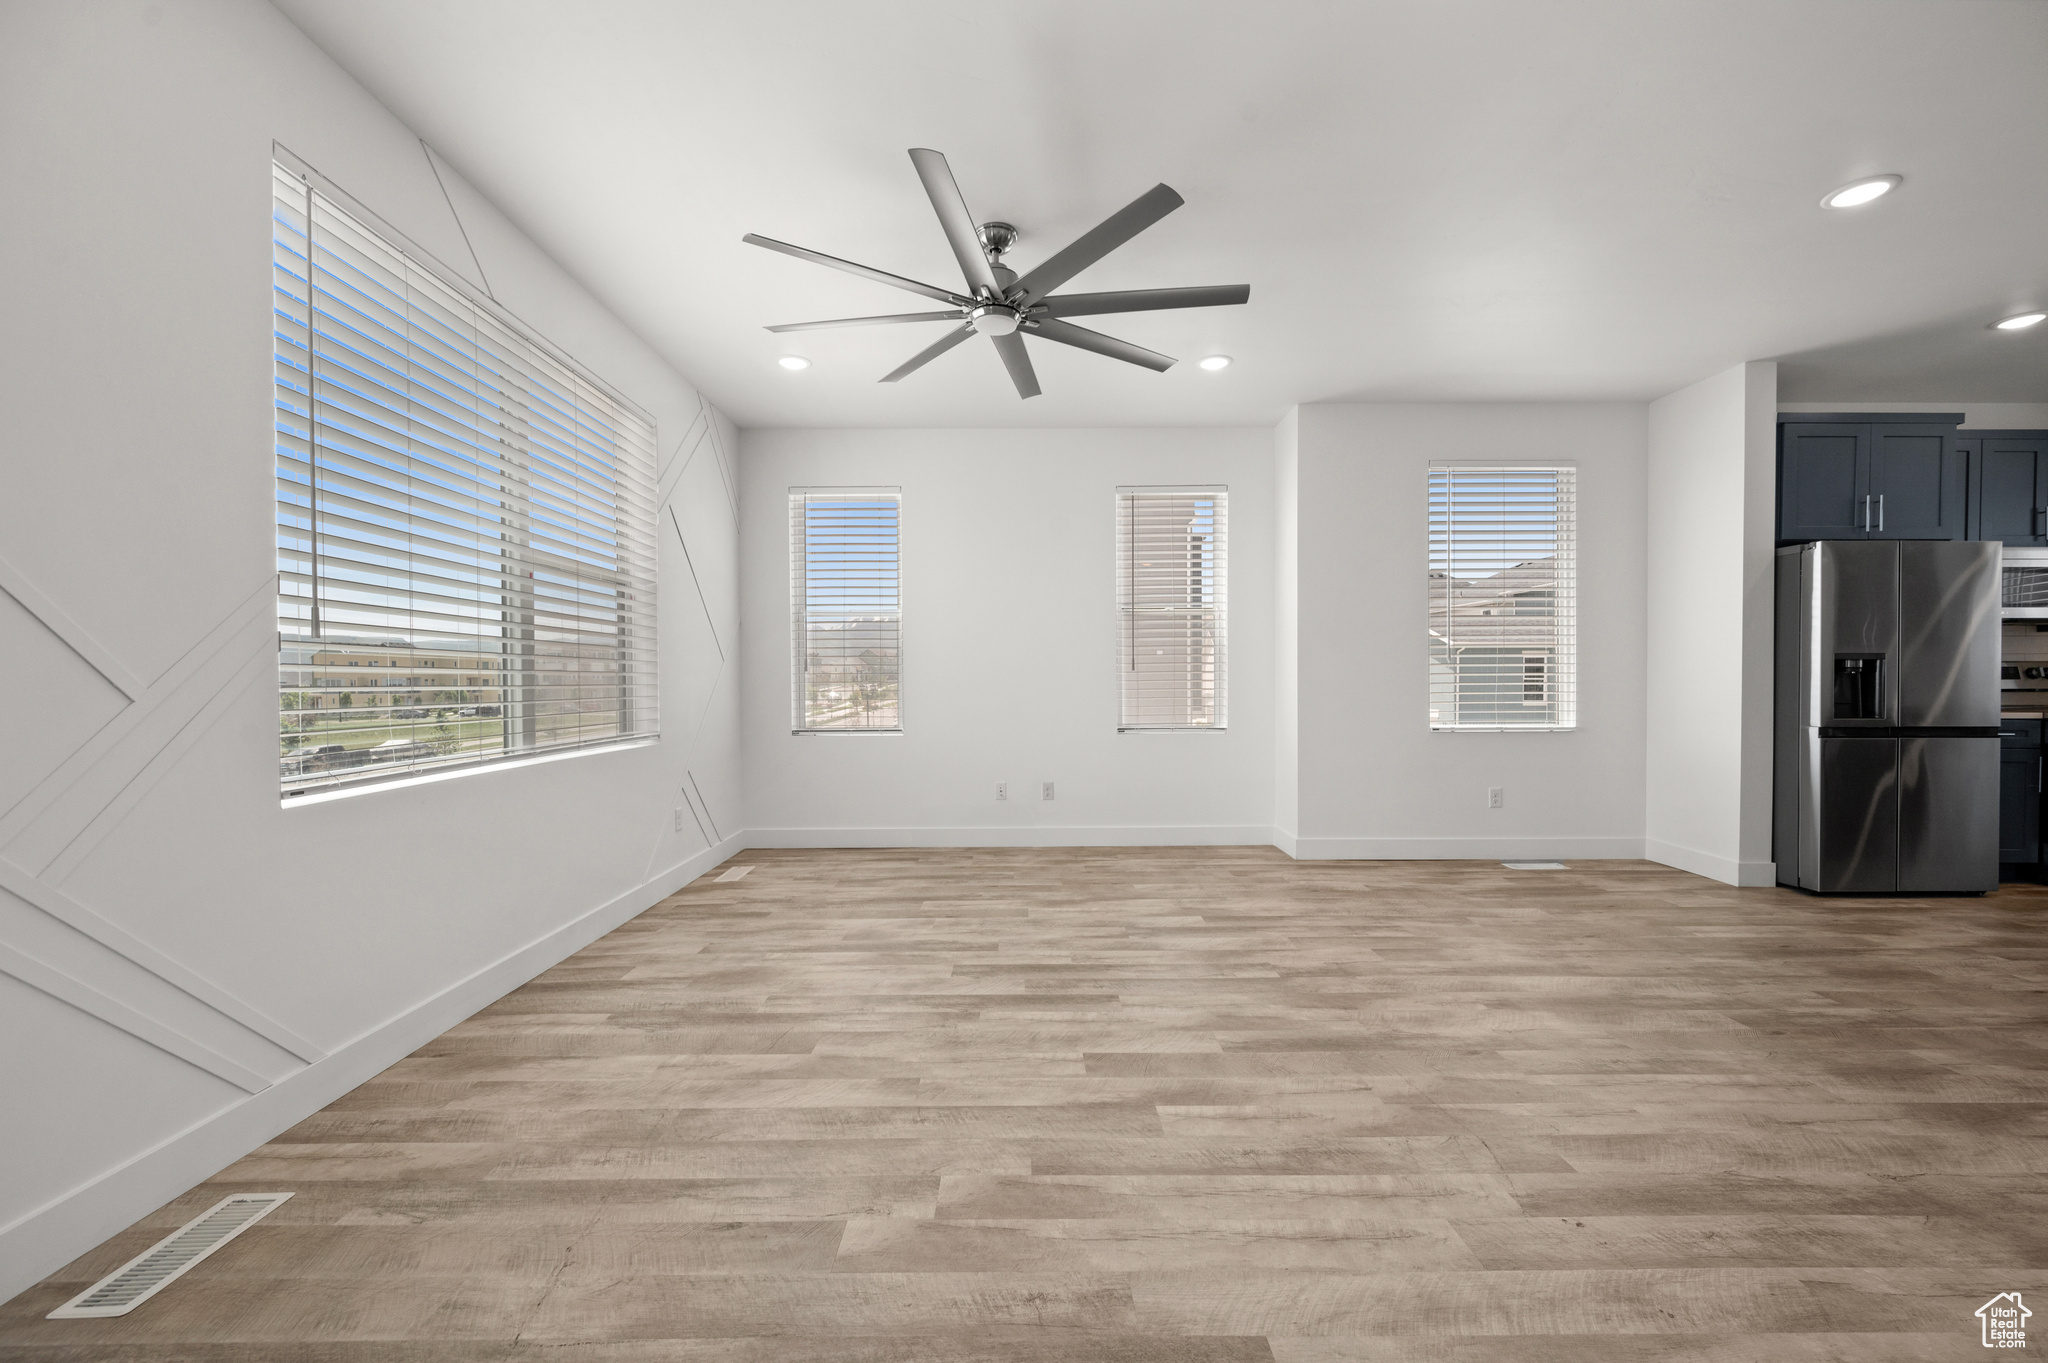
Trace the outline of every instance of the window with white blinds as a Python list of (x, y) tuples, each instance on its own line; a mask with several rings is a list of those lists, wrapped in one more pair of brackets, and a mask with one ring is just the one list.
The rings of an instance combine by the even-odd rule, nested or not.
[(1433, 464), (1428, 471), (1429, 549), (1430, 726), (1436, 730), (1568, 729), (1576, 726), (1575, 661), (1575, 474), (1573, 468)]
[(281, 771), (284, 794), (657, 735), (653, 423), (307, 170), (279, 163), (274, 169), (273, 229)]
[(793, 732), (840, 732), (901, 732), (900, 490), (873, 488), (792, 488), (789, 495), (793, 636)]
[(1124, 487), (1117, 490), (1118, 667), (1120, 679), (1119, 730), (1221, 729), (1225, 727), (1226, 583), (1227, 488), (1218, 487)]

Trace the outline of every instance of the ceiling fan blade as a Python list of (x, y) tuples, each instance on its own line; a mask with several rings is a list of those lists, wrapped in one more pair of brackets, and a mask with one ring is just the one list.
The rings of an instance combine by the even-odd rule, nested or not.
[(985, 292), (998, 295), (1001, 291), (980, 244), (977, 228), (943, 154), (929, 149), (918, 148), (908, 151), (971, 291), (978, 296)]
[(1157, 371), (1163, 372), (1176, 363), (1175, 359), (1100, 333), (1052, 318), (1035, 319), (1025, 324), (1031, 333), (1047, 339), (1121, 360)]
[(1027, 399), (1042, 393), (1020, 331), (991, 337), (1021, 398)]
[(928, 347), (882, 378), (879, 382), (888, 383), (897, 382), (938, 356), (972, 336), (974, 332), (971, 325), (964, 325)]
[(871, 325), (962, 320), (958, 311), (936, 311), (931, 312), (850, 318), (771, 326), (764, 329), (774, 333), (783, 333)]
[(1151, 189), (1019, 279), (1010, 291), (1013, 296), (1038, 300), (1180, 206), (1185, 201), (1163, 182)]
[(1057, 318), (1071, 316), (1243, 304), (1249, 301), (1249, 285), (1146, 289), (1062, 295), (1042, 299), (1033, 309), (1034, 314)]
[(972, 306), (973, 299), (883, 271), (751, 233), (742, 238), (743, 242), (779, 252), (801, 259), (824, 265), (963, 307)]

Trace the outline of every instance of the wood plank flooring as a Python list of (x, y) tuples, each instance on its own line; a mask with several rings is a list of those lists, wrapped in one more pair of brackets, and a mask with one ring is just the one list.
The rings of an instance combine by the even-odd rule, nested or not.
[[(1513, 872), (1493, 863), (1295, 863), (1270, 848), (746, 852), (746, 879), (696, 882), (0, 1309), (0, 1359), (60, 1363), (526, 1363), (1065, 1363), (1805, 1361), (1982, 1358), (1974, 1310), (1998, 1291), (2048, 1292), (2048, 890), (2010, 887), (1984, 900), (1820, 900), (1781, 890), (1735, 890), (1645, 862), (1582, 863), (1560, 872)], [(46, 1322), (44, 1313), (213, 1201), (235, 1190), (294, 1190), (293, 1201), (127, 1318)]]

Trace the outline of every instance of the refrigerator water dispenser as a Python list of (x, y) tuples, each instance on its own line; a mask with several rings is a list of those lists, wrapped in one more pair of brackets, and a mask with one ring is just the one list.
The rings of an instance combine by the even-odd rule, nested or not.
[(1884, 718), (1883, 682), (1884, 654), (1835, 654), (1834, 663), (1833, 718), (1839, 720), (1864, 720)]

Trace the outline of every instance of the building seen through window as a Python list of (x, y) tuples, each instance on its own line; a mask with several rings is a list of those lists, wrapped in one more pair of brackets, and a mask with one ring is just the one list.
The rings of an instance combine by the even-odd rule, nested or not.
[(896, 488), (796, 488), (789, 497), (792, 623), (792, 727), (795, 732), (896, 732), (902, 728), (902, 612), (900, 545), (901, 495)]
[(1118, 489), (1116, 535), (1118, 622), (1119, 727), (1124, 730), (1222, 729), (1226, 721), (1227, 489), (1220, 487), (1127, 487)]

